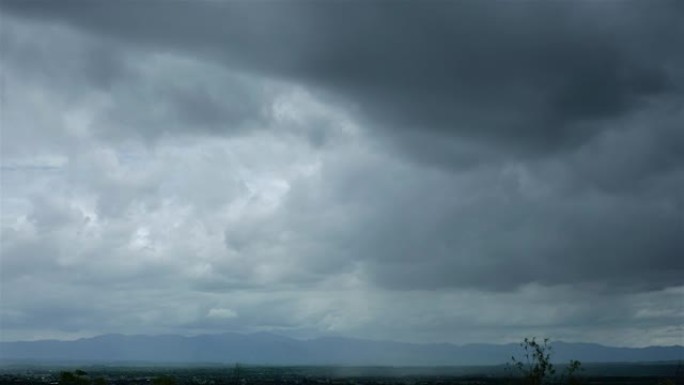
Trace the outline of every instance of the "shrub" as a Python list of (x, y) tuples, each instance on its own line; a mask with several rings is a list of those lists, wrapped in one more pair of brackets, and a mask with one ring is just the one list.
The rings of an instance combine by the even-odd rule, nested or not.
[(525, 338), (520, 345), (524, 350), (524, 362), (512, 356), (510, 365), (521, 375), (525, 383), (531, 385), (562, 384), (575, 385), (580, 383), (577, 374), (581, 369), (581, 363), (576, 360), (571, 360), (562, 376), (557, 377), (555, 368), (551, 361), (552, 349), (549, 343), (549, 339), (545, 338), (543, 342), (539, 342), (534, 338)]

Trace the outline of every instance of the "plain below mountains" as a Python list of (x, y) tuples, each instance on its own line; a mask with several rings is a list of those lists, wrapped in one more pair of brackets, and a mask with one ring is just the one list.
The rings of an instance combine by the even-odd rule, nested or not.
[[(472, 344), (464, 345), (442, 344), (417, 344), (332, 337), (302, 340), (266, 333), (247, 334), (226, 333), (188, 337), (173, 335), (159, 335), (155, 336), (111, 334), (71, 341), (45, 340), (0, 343), (0, 362), (71, 362), (110, 363), (122, 362), (133, 363), (231, 363), (285, 365), (356, 365), (421, 366), (472, 365), (497, 365), (509, 362), (512, 355), (520, 355), (521, 349), (518, 344)], [(610, 347), (596, 344), (553, 342), (553, 361), (562, 362), (577, 359), (585, 363), (676, 361), (684, 360), (684, 346), (658, 346), (639, 348)]]

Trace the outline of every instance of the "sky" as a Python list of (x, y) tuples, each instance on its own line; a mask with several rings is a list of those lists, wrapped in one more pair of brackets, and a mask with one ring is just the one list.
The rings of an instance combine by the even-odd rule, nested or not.
[(269, 332), (299, 338), (334, 336), (417, 342), (515, 342), (529, 336), (627, 346), (684, 344), (684, 49), (684, 3), (677, 1), (313, 1), (33, 1), (4, 0), (0, 2), (1, 148), (1, 246), (0, 340), (72, 339), (108, 333), (192, 335), (227, 332)]

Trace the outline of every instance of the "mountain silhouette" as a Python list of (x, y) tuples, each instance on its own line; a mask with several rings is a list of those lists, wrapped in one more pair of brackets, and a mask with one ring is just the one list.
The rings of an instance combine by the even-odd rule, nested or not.
[[(307, 340), (300, 340), (268, 333), (245, 334), (225, 333), (187, 337), (175, 335), (130, 335), (110, 334), (70, 341), (46, 340), (34, 341), (0, 342), (0, 361), (5, 362), (25, 361), (30, 362), (134, 362), (157, 363), (232, 363), (286, 365), (392, 365), (428, 366), (445, 365), (497, 365), (509, 362), (512, 355), (521, 353), (518, 344), (471, 344), (463, 345), (445, 344), (420, 344), (335, 337), (326, 337)], [(553, 361), (564, 362), (575, 359), (585, 362), (630, 362), (675, 361), (684, 359), (684, 346), (656, 346), (641, 348), (610, 347), (597, 344), (553, 342)]]

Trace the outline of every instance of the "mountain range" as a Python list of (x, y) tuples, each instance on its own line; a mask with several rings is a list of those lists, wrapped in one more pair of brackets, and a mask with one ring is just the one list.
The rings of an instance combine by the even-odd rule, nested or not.
[[(295, 365), (352, 365), (423, 366), (469, 365), (495, 365), (509, 363), (512, 355), (521, 356), (522, 350), (518, 344), (477, 344), (457, 345), (444, 343), (438, 344), (420, 344), (335, 337), (329, 337), (301, 340), (268, 333), (243, 334), (225, 333), (187, 337), (175, 335), (129, 335), (111, 334), (69, 341), (50, 340), (7, 342), (0, 342), (0, 362), (80, 362), (103, 363), (127, 362), (154, 363), (197, 363)], [(552, 361), (563, 362), (575, 359), (585, 362), (631, 362), (680, 361), (684, 359), (684, 346), (655, 346), (640, 348), (611, 347), (590, 343), (553, 342)]]

